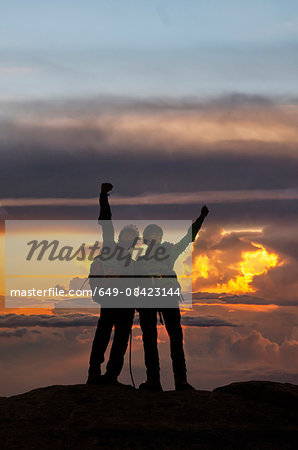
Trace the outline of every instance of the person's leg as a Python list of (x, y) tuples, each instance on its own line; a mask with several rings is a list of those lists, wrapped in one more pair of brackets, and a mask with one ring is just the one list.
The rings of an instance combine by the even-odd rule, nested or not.
[(115, 329), (113, 341), (110, 353), (109, 360), (107, 364), (105, 377), (111, 381), (115, 380), (116, 381), (121, 371), (123, 366), (125, 353), (128, 345), (129, 337), (131, 330), (133, 322), (134, 314), (134, 309), (126, 308), (114, 309), (114, 317)]
[(166, 328), (169, 336), (170, 342), (170, 352), (171, 356), (174, 375), (176, 389), (182, 390), (187, 389), (193, 388), (187, 383), (186, 366), (184, 351), (183, 346), (183, 334), (181, 324), (181, 316), (180, 312), (179, 307), (176, 308), (166, 308), (162, 309), (162, 314), (164, 318)]
[(113, 326), (113, 310), (106, 308), (102, 308), (100, 314), (96, 331), (93, 342), (92, 347), (89, 364), (89, 374), (96, 375), (100, 375), (100, 367), (104, 360), (104, 355), (108, 345), (110, 339), (111, 333)]
[(140, 323), (142, 334), (143, 343), (144, 351), (144, 355), (147, 377), (147, 381), (140, 386), (140, 388), (145, 388), (152, 385), (153, 389), (155, 385), (158, 390), (162, 389), (161, 388), (160, 383), (160, 371), (158, 350), (157, 343), (157, 310), (150, 308), (141, 308), (139, 311)]

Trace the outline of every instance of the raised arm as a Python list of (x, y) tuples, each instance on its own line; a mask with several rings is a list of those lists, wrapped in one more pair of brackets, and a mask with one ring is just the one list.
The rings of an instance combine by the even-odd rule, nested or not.
[(201, 214), (200, 215), (192, 225), (190, 228), (192, 235), (192, 242), (194, 242), (196, 238), (197, 234), (201, 227), (206, 216), (208, 215), (209, 211), (206, 205), (204, 205), (201, 210)]
[(185, 250), (190, 243), (195, 241), (197, 234), (201, 227), (203, 223), (206, 216), (208, 215), (209, 211), (206, 205), (204, 205), (201, 210), (201, 214), (200, 215), (193, 223), (189, 228), (188, 231), (184, 237), (177, 243), (176, 243), (171, 251), (171, 254), (174, 260)]
[(103, 240), (103, 245), (104, 245), (110, 242), (114, 242), (114, 229), (111, 218), (112, 218), (112, 215), (108, 199), (108, 192), (112, 190), (113, 185), (109, 183), (103, 183), (101, 186), (101, 192), (99, 198), (100, 214), (99, 212), (98, 223), (102, 226)]

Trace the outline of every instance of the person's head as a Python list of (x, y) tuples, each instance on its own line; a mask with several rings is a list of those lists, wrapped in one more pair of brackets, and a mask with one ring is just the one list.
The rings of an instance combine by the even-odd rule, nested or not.
[(153, 240), (155, 244), (160, 244), (162, 239), (163, 233), (163, 231), (161, 227), (155, 224), (150, 224), (145, 227), (145, 228), (143, 232), (143, 242), (147, 245), (149, 245)]
[(125, 248), (130, 248), (135, 245), (137, 241), (139, 238), (139, 232), (136, 226), (135, 226), (131, 224), (126, 226), (120, 231), (118, 239), (119, 245)]

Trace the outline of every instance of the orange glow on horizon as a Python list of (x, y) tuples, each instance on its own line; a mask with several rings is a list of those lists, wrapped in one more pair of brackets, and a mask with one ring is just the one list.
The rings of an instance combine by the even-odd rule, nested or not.
[(228, 304), (223, 304), (219, 306), (223, 306), (230, 309), (229, 310), (228, 312), (233, 312), (236, 310), (240, 310), (238, 311), (245, 310), (260, 312), (269, 312), (273, 310), (275, 310), (279, 308), (279, 306), (274, 304), (265, 305), (249, 304), (230, 304), (226, 303)]
[(52, 309), (46, 308), (6, 308), (1, 311), (1, 314), (13, 314), (32, 315), (41, 315), (39, 314), (46, 315), (54, 315)]

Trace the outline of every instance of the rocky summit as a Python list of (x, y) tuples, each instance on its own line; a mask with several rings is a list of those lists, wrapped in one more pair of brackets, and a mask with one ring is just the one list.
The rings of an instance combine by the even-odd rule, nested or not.
[(2, 449), (78, 449), (82, 450), (95, 448), (136, 449), (195, 449), (277, 449), (281, 450), (297, 448), (298, 436), (298, 385), (261, 381), (250, 381), (230, 384), (210, 391), (199, 391), (148, 393), (121, 386), (60, 385), (36, 389), (27, 393), (7, 398), (0, 398), (0, 423), (1, 433), (0, 440)]

